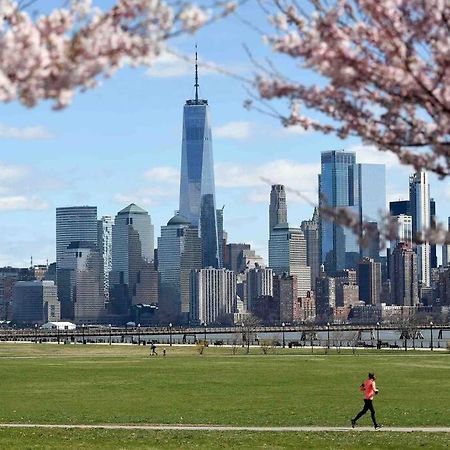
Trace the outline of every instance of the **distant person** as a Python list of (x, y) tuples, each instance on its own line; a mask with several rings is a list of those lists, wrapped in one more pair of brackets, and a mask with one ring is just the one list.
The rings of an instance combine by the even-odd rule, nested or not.
[(151, 356), (156, 356), (158, 355), (156, 351), (156, 347), (155, 343), (152, 343), (151, 346)]
[(165, 358), (166, 354), (166, 349), (163, 349), (163, 355)]
[(368, 373), (368, 379), (362, 383), (360, 387), (360, 391), (364, 392), (364, 407), (351, 422), (352, 428), (355, 428), (357, 421), (370, 410), (371, 414), (371, 418), (375, 429), (381, 428), (381, 425), (378, 424), (376, 420), (375, 411), (373, 405), (373, 400), (374, 396), (378, 394), (378, 390), (375, 382), (376, 378), (374, 373)]

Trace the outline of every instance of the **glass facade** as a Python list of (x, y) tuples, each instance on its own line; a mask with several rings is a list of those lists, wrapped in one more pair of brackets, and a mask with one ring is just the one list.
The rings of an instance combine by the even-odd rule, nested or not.
[(210, 115), (207, 100), (196, 99), (187, 101), (184, 107), (180, 191), (180, 205), (179, 210), (180, 214), (188, 219), (194, 227), (198, 227), (203, 243), (203, 266), (219, 267), (219, 249), (215, 201), (215, 189), (212, 142)]

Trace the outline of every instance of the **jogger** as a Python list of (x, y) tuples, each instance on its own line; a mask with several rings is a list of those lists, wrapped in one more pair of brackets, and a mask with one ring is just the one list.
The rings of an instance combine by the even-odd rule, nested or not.
[(378, 394), (378, 390), (376, 387), (375, 380), (376, 378), (374, 373), (368, 373), (368, 379), (361, 384), (360, 389), (364, 394), (364, 406), (362, 410), (357, 414), (355, 418), (351, 420), (352, 427), (354, 428), (358, 420), (369, 411), (371, 412), (371, 417), (375, 430), (381, 427), (377, 422), (375, 412), (373, 405), (373, 397)]

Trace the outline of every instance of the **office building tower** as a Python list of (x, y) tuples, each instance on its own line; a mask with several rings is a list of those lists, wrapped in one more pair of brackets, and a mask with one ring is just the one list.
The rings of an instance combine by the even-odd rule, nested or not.
[[(275, 300), (279, 305), (279, 318), (280, 322), (289, 323), (293, 323), (294, 311), (294, 304), (299, 296), (298, 293), (298, 282), (295, 275), (294, 276), (284, 273), (280, 275), (274, 275), (273, 282), (273, 296)], [(305, 293), (306, 298), (307, 293)]]
[(114, 220), (112, 216), (103, 216), (98, 222), (98, 245), (99, 251), (103, 261), (103, 278), (104, 294), (105, 304), (109, 302), (109, 292), (110, 286), (109, 279), (110, 273), (112, 270), (112, 231)]
[[(319, 177), (319, 206), (324, 207), (346, 207), (352, 214), (359, 214), (356, 160), (355, 153), (351, 152), (330, 151), (321, 153), (321, 173)], [(357, 238), (352, 231), (325, 218), (321, 214), (320, 221), (321, 259), (327, 273), (332, 274), (339, 270), (354, 267), (359, 257), (359, 247)]]
[(184, 108), (183, 121), (182, 152), (180, 190), (180, 202), (179, 213), (189, 221), (194, 227), (198, 227), (200, 236), (202, 240), (203, 266), (219, 267), (219, 247), (215, 201), (215, 191), (211, 123), (208, 101), (198, 97), (198, 72), (196, 63), (195, 82), (195, 98), (186, 101)]
[(242, 270), (251, 269), (251, 268), (260, 267), (265, 267), (265, 263), (263, 258), (260, 256), (256, 254), (255, 250), (249, 249), (243, 249), (241, 255), (241, 260), (239, 266), (243, 268)]
[(418, 288), (418, 256), (411, 248), (409, 244), (405, 243), (398, 243), (392, 253), (391, 276), (391, 303), (395, 305), (410, 306), (414, 306), (419, 303)]
[(58, 296), (61, 306), (61, 318), (65, 320), (75, 321), (77, 323), (98, 323), (105, 314), (104, 297), (103, 272), (103, 261), (96, 245), (91, 242), (75, 241), (68, 246), (61, 258), (57, 274), (58, 280)]
[[(444, 267), (449, 266), (450, 266), (450, 243), (446, 244), (443, 244), (442, 247), (442, 264)], [(448, 219), (448, 235), (450, 235), (450, 216)]]
[(236, 274), (230, 270), (224, 269), (218, 269), (210, 267), (191, 271), (190, 296), (190, 319), (193, 323), (202, 324), (231, 324), (233, 321), (233, 315), (236, 310), (237, 295), (236, 294)]
[(2, 267), (0, 270), (0, 321), (7, 321), (12, 319), (12, 303), (13, 287), (17, 281), (31, 281), (35, 279), (34, 277), (33, 270), (26, 268)]
[(230, 243), (226, 245), (224, 259), (224, 267), (235, 272), (235, 273), (239, 273), (245, 269), (245, 265), (243, 263), (243, 250), (250, 250), (250, 245), (243, 243)]
[(217, 209), (216, 213), (217, 229), (218, 238), (219, 252), (219, 262), (218, 267), (223, 269), (224, 265), (224, 256), (225, 236), (223, 227), (224, 215), (224, 207), (221, 208), (223, 209)]
[(334, 281), (335, 285), (335, 307), (347, 307), (355, 304), (359, 302), (359, 293), (357, 283), (357, 274), (356, 270), (350, 269), (345, 269), (335, 273)]
[(111, 294), (110, 305), (114, 313), (127, 316), (134, 305), (157, 303), (157, 295), (158, 289), (156, 283), (157, 275), (153, 265), (154, 253), (154, 229), (148, 212), (135, 204), (131, 204), (116, 214), (113, 227), (112, 258), (112, 271), (110, 277)]
[(401, 200), (397, 201), (393, 201), (389, 203), (389, 212), (391, 216), (410, 215), (410, 204), (409, 200)]
[(382, 226), (381, 221), (386, 208), (386, 183), (385, 166), (381, 164), (357, 164), (358, 174), (358, 192), (359, 214), (361, 223), (365, 222), (370, 229), (370, 234), (372, 237), (365, 246), (361, 246), (360, 251), (360, 256), (371, 258), (378, 262), (380, 261), (380, 243), (379, 232)]
[(188, 219), (180, 215), (176, 215), (168, 221), (166, 226), (161, 227), (161, 236), (158, 241), (159, 303), (159, 314), (161, 323), (187, 323), (189, 319), (190, 307), (190, 295), (189, 291), (191, 271), (202, 267), (202, 253), (201, 240), (198, 234), (198, 229), (192, 225)]
[(318, 278), (316, 278), (315, 290), (316, 298), (316, 316), (319, 322), (326, 322), (333, 314), (333, 312), (336, 308), (336, 283), (334, 278), (330, 277), (325, 274), (324, 270), (321, 270)]
[(19, 325), (41, 325), (49, 321), (60, 321), (60, 305), (57, 298), (57, 288), (53, 281), (35, 281), (20, 281), (16, 282), (13, 288), (12, 302), (13, 310), (13, 321)]
[(78, 241), (89, 242), (97, 246), (97, 207), (85, 206), (76, 206), (74, 207), (62, 207), (56, 208), (56, 259), (57, 269), (64, 253), (68, 246), (73, 242)]
[(316, 306), (315, 295), (313, 291), (308, 291), (306, 297), (300, 297), (294, 302), (293, 315), (293, 321), (302, 323), (309, 322), (314, 322), (316, 317)]
[[(424, 232), (430, 228), (430, 200), (428, 174), (424, 169), (410, 176), (409, 184), (410, 194), (410, 204), (412, 220), (413, 238), (417, 236), (420, 240), (424, 235)], [(416, 246), (418, 265), (418, 273), (419, 281), (425, 286), (430, 286), (430, 277), (431, 273), (430, 262), (431, 255), (429, 242), (425, 242)]]
[(296, 277), (298, 285), (298, 296), (306, 296), (307, 291), (311, 290), (311, 268), (307, 266), (306, 241), (303, 233), (300, 228), (285, 223), (275, 226), (271, 233), (269, 241), (269, 267), (272, 268), (276, 275), (281, 275), (284, 273)]
[(380, 304), (381, 284), (381, 263), (375, 261), (371, 258), (363, 258), (358, 265), (359, 300), (364, 301), (366, 305), (373, 305)]
[(246, 311), (253, 312), (258, 297), (265, 296), (273, 296), (273, 270), (269, 268), (255, 267), (247, 270), (246, 295), (247, 302), (246, 307)]
[(287, 211), (286, 194), (285, 189), (283, 185), (272, 185), (271, 190), (270, 196), (269, 217), (269, 235), (275, 226), (280, 224), (287, 223)]
[(319, 228), (319, 215), (317, 209), (315, 207), (313, 216), (311, 220), (302, 221), (301, 226), (306, 241), (307, 265), (311, 270), (311, 286), (315, 286), (315, 279), (318, 277), (320, 269), (320, 251)]
[[(437, 225), (436, 210), (436, 204), (434, 199), (430, 199), (430, 229), (435, 230)], [(437, 254), (437, 248), (436, 244), (432, 244), (431, 246), (430, 244), (430, 270), (438, 267)]]

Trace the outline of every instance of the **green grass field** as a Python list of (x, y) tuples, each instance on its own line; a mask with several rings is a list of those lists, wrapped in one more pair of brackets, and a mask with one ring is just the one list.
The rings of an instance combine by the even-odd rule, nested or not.
[[(0, 367), (2, 391), (0, 405), (0, 422), (41, 423), (113, 423), (134, 424), (145, 423), (291, 426), (296, 425), (321, 425), (348, 426), (350, 418), (360, 409), (362, 402), (358, 387), (368, 371), (376, 371), (380, 393), (375, 402), (379, 421), (387, 426), (450, 426), (450, 354), (442, 352), (381, 352), (359, 350), (356, 354), (331, 352), (327, 355), (317, 348), (314, 355), (301, 349), (277, 349), (275, 354), (262, 355), (260, 349), (252, 349), (252, 354), (233, 354), (230, 348), (207, 348), (202, 356), (193, 348), (167, 347), (167, 357), (148, 357), (149, 348), (133, 346), (25, 344), (0, 344)], [(70, 441), (70, 448), (263, 448), (356, 448), (410, 448), (448, 448), (449, 435), (439, 434), (410, 433), (395, 437), (393, 433), (278, 433), (206, 432), (99, 430), (10, 430), (0, 429), (0, 448), (55, 448), (65, 439)], [(41, 447), (40, 434), (49, 437), (45, 447)], [(369, 416), (361, 420), (361, 425), (370, 425)]]

